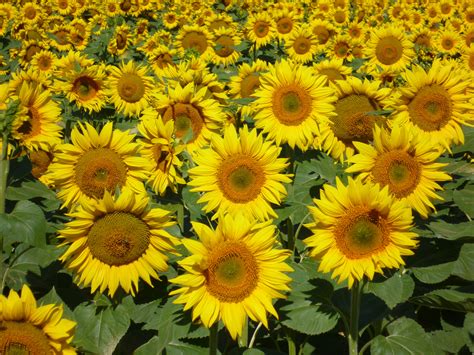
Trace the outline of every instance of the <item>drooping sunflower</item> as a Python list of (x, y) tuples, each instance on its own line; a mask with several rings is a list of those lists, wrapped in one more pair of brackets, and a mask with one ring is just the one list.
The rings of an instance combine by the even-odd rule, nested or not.
[(364, 183), (359, 179), (354, 180), (350, 177), (346, 186), (336, 177), (336, 187), (326, 184), (321, 191), (321, 198), (312, 200), (316, 206), (308, 206), (314, 222), (307, 224), (313, 235), (305, 239), (304, 243), (310, 248), (310, 255), (320, 260), (319, 271), (332, 273), (332, 278), (338, 278), (338, 283), (348, 279), (348, 285), (350, 289), (355, 281), (360, 281), (365, 275), (371, 281), (375, 272), (382, 273), (382, 268), (397, 268), (405, 264), (402, 256), (413, 255), (412, 249), (417, 247), (416, 233), (410, 232), (412, 225), (413, 218), (411, 209), (405, 201), (398, 201), (390, 194), (387, 186), (381, 189), (379, 185), (368, 182)]
[(108, 293), (112, 298), (119, 286), (126, 292), (134, 295), (138, 289), (139, 278), (143, 280), (152, 287), (151, 278), (159, 279), (157, 272), (165, 272), (168, 267), (167, 262), (168, 258), (164, 253), (175, 253), (175, 247), (180, 241), (165, 229), (176, 224), (172, 219), (170, 212), (159, 208), (148, 208), (149, 200), (146, 194), (136, 194), (126, 188), (115, 200), (107, 191), (103, 198), (90, 205), (80, 206), (68, 215), (74, 219), (70, 222), (66, 223), (65, 228), (59, 232), (59, 238), (63, 240), (61, 245), (69, 247), (58, 260), (65, 262), (67, 268), (75, 273), (75, 281), (84, 286), (91, 286), (91, 294), (98, 290), (101, 294), (108, 288)]
[(417, 66), (401, 75), (407, 82), (405, 87), (400, 88), (400, 97), (392, 102), (395, 109), (395, 119), (398, 124), (413, 127), (415, 136), (419, 136), (435, 145), (439, 144), (449, 151), (451, 144), (464, 144), (464, 135), (460, 125), (469, 124), (474, 120), (474, 107), (469, 101), (470, 97), (465, 89), (470, 85), (470, 81), (466, 79), (455, 63), (443, 63), (439, 60), (435, 60), (428, 72)]
[(149, 177), (145, 168), (149, 162), (145, 159), (136, 155), (140, 147), (138, 143), (132, 143), (134, 136), (127, 131), (113, 130), (113, 122), (108, 122), (99, 133), (88, 123), (75, 125), (71, 133), (72, 144), (62, 144), (57, 146), (53, 163), (49, 166), (47, 176), (58, 190), (58, 197), (65, 202), (63, 206), (70, 207), (77, 202), (82, 203), (89, 203), (96, 198), (102, 198), (105, 191), (114, 192), (117, 187), (121, 188), (128, 187), (136, 193), (144, 193), (145, 189), (143, 182)]
[(294, 62), (301, 63), (306, 63), (312, 60), (313, 57), (316, 53), (319, 46), (318, 41), (311, 31), (311, 29), (307, 26), (301, 26), (300, 28), (292, 32), (291, 36), (285, 41), (286, 50), (289, 56)]
[(248, 20), (245, 28), (245, 32), (249, 40), (255, 43), (257, 49), (271, 42), (276, 36), (275, 32), (276, 26), (275, 22), (267, 12), (252, 13)]
[(107, 47), (107, 51), (111, 54), (119, 56), (125, 53), (125, 52), (129, 47), (133, 41), (131, 30), (128, 25), (124, 24), (116, 27), (113, 35)]
[(269, 72), (261, 75), (260, 87), (253, 95), (258, 98), (252, 104), (256, 112), (254, 119), (256, 127), (267, 133), (269, 138), (275, 140), (277, 144), (288, 143), (293, 149), (296, 145), (302, 150), (306, 150), (318, 133), (318, 121), (327, 119), (331, 116), (334, 109), (333, 103), (335, 98), (332, 88), (325, 86), (327, 79), (314, 73), (310, 68), (300, 65), (296, 65), (288, 61), (281, 61), (270, 68)]
[(76, 351), (71, 347), (70, 343), (73, 339), (76, 322), (62, 318), (63, 314), (63, 310), (62, 305), (49, 304), (38, 307), (34, 296), (29, 287), (25, 283), (22, 287), (20, 296), (15, 290), (10, 290), (8, 297), (0, 294), (0, 321), (1, 325), (0, 338), (0, 349), (3, 354), (62, 354), (69, 355), (76, 354)]
[(164, 69), (171, 66), (172, 67), (176, 66), (173, 60), (177, 53), (176, 49), (170, 48), (164, 45), (159, 45), (151, 52), (146, 53), (148, 60), (156, 76), (160, 78), (164, 78)]
[(202, 149), (196, 152), (194, 160), (197, 166), (188, 170), (190, 178), (189, 186), (195, 191), (204, 193), (198, 202), (207, 203), (204, 208), (205, 212), (216, 211), (213, 218), (217, 218), (220, 213), (228, 213), (234, 215), (242, 213), (249, 217), (263, 221), (276, 216), (270, 204), (279, 205), (287, 193), (283, 183), (291, 183), (291, 178), (282, 172), (288, 164), (286, 160), (278, 157), (281, 150), (270, 141), (265, 141), (262, 134), (257, 135), (256, 129), (249, 131), (246, 125), (240, 130), (238, 136), (235, 127), (231, 125), (225, 131), (223, 137), (216, 135), (212, 137), (210, 149)]
[(381, 88), (381, 82), (376, 80), (370, 81), (366, 79), (363, 81), (355, 77), (347, 77), (345, 81), (340, 80), (335, 82), (334, 87), (336, 91), (337, 99), (335, 103), (335, 111), (336, 115), (327, 120), (320, 123), (320, 134), (317, 138), (314, 143), (315, 148), (321, 149), (329, 154), (335, 159), (343, 161), (354, 154), (354, 149), (353, 142), (358, 141), (367, 143), (373, 139), (373, 126), (386, 124), (387, 118), (375, 112), (386, 109), (390, 104), (389, 98), (392, 90), (388, 88)]
[(234, 64), (240, 56), (240, 52), (235, 49), (241, 42), (240, 38), (236, 33), (236, 31), (230, 28), (219, 28), (213, 32), (213, 42), (212, 40), (213, 48), (213, 52), (210, 61), (215, 64), (222, 64), (226, 66)]
[(390, 26), (381, 27), (372, 31), (364, 54), (369, 58), (369, 64), (374, 67), (378, 66), (385, 70), (393, 70), (400, 71), (406, 68), (410, 63), (414, 56), (413, 45), (406, 36), (403, 29), (394, 25)]
[(151, 173), (148, 181), (156, 194), (164, 195), (167, 188), (169, 188), (176, 193), (178, 184), (186, 184), (179, 170), (182, 165), (179, 155), (184, 149), (184, 145), (180, 145), (173, 137), (174, 133), (174, 121), (170, 120), (165, 123), (155, 110), (149, 108), (145, 110), (141, 118), (141, 121), (137, 128), (139, 132), (144, 138), (139, 141), (143, 148), (141, 152), (142, 156), (150, 162), (149, 164)]
[(147, 75), (148, 67), (138, 64), (133, 61), (129, 61), (125, 64), (122, 62), (118, 67), (109, 65), (108, 70), (110, 74), (106, 83), (108, 95), (117, 110), (127, 116), (138, 116), (142, 110), (149, 106), (149, 102), (154, 85), (152, 76)]
[(235, 217), (228, 215), (219, 219), (219, 223), (215, 231), (200, 223), (191, 222), (199, 241), (188, 238), (182, 242), (192, 255), (178, 262), (185, 270), (184, 274), (169, 281), (182, 287), (171, 292), (170, 295), (179, 295), (173, 303), (184, 304), (184, 310), (192, 309), (192, 320), (199, 318), (206, 327), (210, 328), (215, 322), (222, 320), (234, 340), (241, 334), (247, 317), (268, 327), (267, 312), (278, 318), (278, 314), (272, 304), (272, 298), (285, 298), (284, 292), (289, 290), (288, 284), (292, 279), (284, 273), (294, 270), (284, 262), (292, 253), (287, 250), (273, 248), (276, 244), (276, 227), (269, 222), (254, 224), (240, 214)]
[(18, 113), (12, 125), (12, 137), (20, 142), (21, 145), (28, 150), (45, 149), (51, 144), (59, 143), (61, 136), (62, 127), (60, 126), (61, 116), (61, 110), (58, 103), (52, 100), (50, 91), (44, 89), (38, 85), (31, 85), (28, 83), (23, 83), (20, 89), (19, 96), (20, 104)]
[(451, 180), (451, 176), (440, 170), (448, 164), (437, 163), (436, 160), (442, 153), (428, 141), (421, 141), (411, 135), (407, 128), (394, 125), (391, 132), (377, 126), (374, 132), (373, 145), (357, 142), (353, 142), (359, 153), (351, 157), (349, 161), (352, 165), (345, 171), (351, 173), (359, 173), (363, 181), (369, 180), (379, 184), (383, 187), (388, 185), (390, 193), (400, 200), (406, 200), (412, 209), (416, 210), (422, 217), (427, 218), (430, 210), (436, 210), (429, 199), (443, 199), (434, 192), (441, 189), (437, 182)]

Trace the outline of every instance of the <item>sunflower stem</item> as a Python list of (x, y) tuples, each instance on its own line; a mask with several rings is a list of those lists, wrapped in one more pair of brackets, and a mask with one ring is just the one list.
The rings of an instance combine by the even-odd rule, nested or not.
[(254, 42), (253, 47), (253, 60), (255, 63), (256, 59), (256, 42)]
[(246, 317), (243, 327), (241, 336), (239, 336), (238, 341), (239, 347), (246, 348), (247, 348), (248, 340), (248, 317)]
[(287, 221), (287, 227), (288, 243), (288, 247), (286, 247), (294, 253), (295, 247), (296, 242), (295, 241), (294, 227), (292, 222), (290, 218), (288, 218)]
[(217, 355), (218, 335), (218, 322), (216, 322), (211, 326), (210, 330), (209, 343), (209, 354), (212, 355)]
[(351, 292), (350, 322), (349, 337), (348, 336), (349, 354), (352, 355), (358, 355), (358, 347), (359, 325), (359, 321), (360, 303), (362, 291), (362, 288), (358, 281), (355, 281), (352, 287)]
[(292, 333), (288, 332), (287, 331), (287, 336), (288, 350), (288, 354), (291, 355), (296, 355), (296, 345), (292, 336)]
[(9, 167), (8, 152), (8, 133), (3, 131), (2, 138), (2, 148), (0, 156), (0, 214), (5, 214), (5, 204), (6, 196), (7, 180), (9, 171)]

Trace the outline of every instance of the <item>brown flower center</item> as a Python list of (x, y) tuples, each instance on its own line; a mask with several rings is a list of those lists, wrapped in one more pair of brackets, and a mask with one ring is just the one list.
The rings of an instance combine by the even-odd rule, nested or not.
[(53, 350), (49, 343), (49, 340), (45, 333), (31, 323), (10, 321), (3, 321), (0, 325), (0, 353), (7, 355), (38, 355), (49, 354), (53, 352)]
[(391, 65), (397, 62), (402, 58), (403, 52), (403, 46), (400, 40), (394, 36), (386, 36), (388, 37), (380, 38), (376, 47), (376, 56), (379, 62), (386, 65)]
[(141, 100), (145, 93), (145, 84), (143, 80), (139, 75), (132, 73), (123, 73), (119, 80), (118, 79), (117, 89), (120, 96), (123, 100), (129, 103), (133, 103), (137, 102)]
[(98, 83), (92, 78), (88, 76), (80, 76), (74, 80), (72, 90), (79, 98), (82, 101), (87, 101), (92, 99), (96, 97), (98, 92), (100, 88)]
[(273, 95), (272, 101), (273, 103), (273, 111), (276, 117), (282, 124), (290, 126), (298, 125), (308, 118), (312, 109), (312, 102), (311, 97), (305, 89), (295, 84), (289, 84), (276, 89)]

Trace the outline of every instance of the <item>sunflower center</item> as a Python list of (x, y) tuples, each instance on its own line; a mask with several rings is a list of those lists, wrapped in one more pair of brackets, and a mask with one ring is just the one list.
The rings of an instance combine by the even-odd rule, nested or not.
[(283, 86), (274, 91), (272, 100), (273, 102), (273, 111), (278, 120), (285, 125), (291, 126), (298, 125), (309, 117), (312, 107), (312, 103), (311, 96), (307, 93), (305, 89), (295, 84), (288, 84), (290, 85)]
[(452, 112), (452, 103), (448, 91), (444, 88), (438, 85), (428, 85), (423, 87), (417, 92), (415, 96), (408, 105), (408, 110), (413, 123), (425, 131), (434, 131), (439, 130), (443, 127), (450, 121)]
[(194, 31), (188, 33), (184, 35), (182, 41), (182, 45), (185, 50), (191, 48), (197, 50), (200, 54), (204, 53), (208, 46), (208, 42), (206, 37), (204, 34)]
[(240, 302), (247, 298), (253, 291), (256, 287), (258, 282), (258, 266), (256, 261), (250, 250), (243, 243), (227, 241), (219, 245), (209, 254), (207, 264), (208, 266), (204, 273), (206, 280), (207, 291), (222, 302), (235, 303)]
[(117, 49), (121, 50), (125, 48), (127, 44), (127, 34), (123, 32), (119, 33), (117, 33), (116, 37), (116, 41)]
[(37, 328), (32, 324), (24, 322), (5, 321), (0, 324), (0, 353), (7, 355), (33, 355), (50, 354), (53, 350), (49, 343), (49, 339), (44, 332)]
[(31, 45), (27, 48), (25, 58), (29, 63), (34, 56), (34, 55), (40, 52), (42, 48), (37, 45), (33, 44), (34, 45)]
[(90, 197), (102, 198), (103, 194), (105, 190), (112, 192), (116, 187), (120, 187), (124, 185), (126, 180), (127, 169), (119, 154), (112, 150), (107, 148), (97, 148), (85, 152), (79, 159), (75, 168), (75, 179), (77, 184), (83, 193)]
[(326, 44), (330, 37), (330, 33), (328, 29), (326, 27), (322, 26), (314, 26), (313, 29), (313, 34), (316, 35), (320, 44)]
[(293, 46), (294, 51), (298, 54), (303, 55), (301, 54), (305, 54), (310, 51), (311, 45), (311, 41), (307, 38), (303, 36), (300, 36), (296, 38), (294, 43)]
[(416, 159), (407, 152), (403, 150), (393, 150), (380, 155), (376, 160), (372, 172), (375, 182), (379, 183), (383, 186), (388, 185), (391, 192), (398, 198), (406, 197), (414, 191), (418, 185), (421, 177), (421, 171), (420, 166)]
[(267, 22), (261, 21), (256, 21), (253, 27), (255, 35), (259, 38), (263, 38), (264, 37), (268, 34), (269, 30), (269, 25)]
[(319, 74), (325, 75), (327, 76), (329, 81), (342, 80), (344, 79), (344, 77), (337, 69), (331, 68), (324, 68), (319, 70)]
[(286, 17), (283, 17), (277, 21), (277, 29), (280, 34), (286, 34), (290, 32), (292, 30), (293, 26), (293, 22), (290, 18)]
[(193, 134), (192, 138), (188, 142), (193, 142), (199, 136), (204, 124), (203, 118), (199, 110), (191, 104), (177, 103), (166, 110), (163, 116), (165, 121), (172, 119), (174, 120), (175, 128), (175, 133), (176, 137), (181, 138), (186, 135), (191, 128)]
[(337, 245), (340, 251), (349, 259), (357, 259), (367, 257), (384, 249), (390, 243), (389, 236), (390, 229), (387, 221), (377, 210), (371, 209), (365, 206), (354, 206), (338, 221), (334, 229), (334, 233)]
[(337, 57), (341, 58), (345, 58), (347, 55), (350, 49), (350, 46), (345, 42), (336, 42), (334, 47), (334, 51)]
[(449, 50), (453, 48), (454, 46), (454, 41), (452, 39), (448, 38), (444, 38), (441, 43), (442, 43), (443, 50), (444, 49)]
[(82, 76), (75, 79), (73, 83), (73, 87), (72, 90), (82, 101), (86, 101), (91, 99), (97, 96), (97, 93), (99, 89), (98, 83), (92, 78), (88, 76)]
[(394, 36), (386, 36), (388, 37), (381, 38), (378, 43), (376, 47), (376, 56), (379, 62), (386, 65), (391, 65), (399, 61), (402, 56), (403, 52), (403, 46), (400, 40)]
[(28, 110), (27, 114), (29, 118), (23, 122), (21, 126), (18, 128), (18, 132), (23, 135), (23, 138), (29, 138), (35, 136), (41, 132), (41, 115), (38, 110), (34, 107), (27, 107)]
[(233, 38), (227, 35), (223, 35), (218, 38), (215, 42), (218, 47), (220, 47), (220, 49), (215, 50), (215, 52), (218, 56), (223, 57), (227, 57), (231, 55), (234, 51), (234, 43)]
[(54, 33), (54, 34), (56, 38), (56, 42), (60, 45), (66, 45), (68, 42), (68, 38), (69, 32), (65, 30), (60, 30)]
[(252, 157), (241, 155), (230, 157), (222, 161), (217, 174), (217, 179), (219, 187), (225, 197), (229, 200), (235, 203), (246, 203), (253, 200), (259, 196), (262, 187), (265, 181), (265, 175), (263, 170), (259, 163)]
[(37, 62), (38, 64), (38, 68), (41, 70), (45, 71), (50, 69), (52, 64), (52, 61), (50, 57), (46, 56), (43, 56), (39, 57)]
[(242, 98), (247, 98), (251, 97), (260, 86), (260, 77), (258, 73), (252, 73), (244, 78), (241, 83), (240, 90), (240, 94)]
[(429, 35), (425, 34), (421, 34), (417, 36), (414, 42), (416, 44), (420, 46), (426, 47), (430, 47), (431, 41), (431, 39)]
[(369, 112), (376, 111), (378, 107), (377, 103), (372, 100), (368, 97), (364, 95), (351, 94), (338, 100), (335, 105), (337, 114), (333, 119), (332, 129), (335, 136), (346, 144), (351, 145), (352, 141), (369, 142), (373, 137), (373, 128), (376, 123), (383, 123), (385, 120), (383, 116), (371, 115), (366, 114)]
[(113, 212), (106, 215), (95, 221), (89, 232), (87, 241), (90, 251), (93, 256), (106, 264), (118, 266), (131, 263), (140, 258), (142, 254), (146, 251), (149, 245), (150, 234), (149, 229), (146, 223), (131, 213), (123, 212)]
[(169, 53), (166, 53), (158, 55), (155, 59), (154, 62), (160, 69), (173, 65), (174, 64), (173, 61), (172, 57)]
[(156, 163), (156, 167), (163, 172), (166, 171), (166, 162), (167, 158), (170, 153), (171, 152), (162, 149), (163, 146), (160, 144), (155, 144), (152, 148), (153, 157)]
[(474, 70), (474, 53), (470, 53), (472, 54), (469, 54), (469, 58), (468, 63), (469, 67), (473, 72)]
[(29, 158), (32, 164), (32, 175), (36, 178), (38, 178), (42, 176), (46, 171), (53, 158), (52, 154), (42, 150), (36, 150), (38, 151), (33, 151), (29, 154)]
[(339, 10), (335, 12), (334, 17), (335, 22), (340, 24), (345, 22), (344, 21), (346, 20), (346, 16), (345, 11)]
[(131, 73), (123, 73), (118, 82), (117, 86), (118, 92), (121, 98), (125, 101), (130, 103), (134, 103), (140, 101), (145, 93), (145, 85), (142, 79), (139, 75)]
[(37, 13), (35, 8), (32, 6), (27, 6), (24, 10), (24, 14), (27, 19), (32, 20), (36, 17)]

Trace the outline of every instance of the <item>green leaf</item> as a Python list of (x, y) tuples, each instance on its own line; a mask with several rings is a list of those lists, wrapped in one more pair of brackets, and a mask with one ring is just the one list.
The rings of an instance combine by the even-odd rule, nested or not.
[(462, 130), (463, 128), (465, 138), (465, 142), (463, 145), (455, 146), (452, 149), (453, 153), (456, 154), (462, 152), (474, 152), (474, 129), (473, 127), (463, 126)]
[(452, 274), (460, 277), (466, 280), (474, 281), (474, 244), (464, 244), (461, 249), (458, 259), (454, 262)]
[(457, 354), (460, 350), (466, 343), (464, 336), (464, 329), (453, 329), (455, 330), (445, 331), (441, 330), (430, 333), (430, 340), (435, 348), (443, 350), (446, 353), (452, 353)]
[(456, 224), (450, 224), (443, 221), (439, 221), (435, 222), (431, 222), (427, 227), (435, 233), (435, 237), (452, 240), (459, 239), (465, 237), (474, 237), (474, 221), (465, 222)]
[(439, 283), (445, 280), (450, 276), (453, 269), (454, 264), (455, 263), (451, 262), (425, 267), (415, 267), (411, 269), (415, 277), (422, 282), (428, 284), (434, 284)]
[(69, 307), (68, 307), (57, 293), (55, 287), (53, 286), (49, 293), (44, 296), (40, 299), (38, 301), (38, 305), (46, 305), (51, 304), (62, 305), (64, 313), (64, 318), (71, 320), (75, 320), (75, 318), (74, 314)]
[(202, 205), (197, 202), (200, 197), (199, 193), (195, 192), (191, 192), (189, 186), (186, 186), (182, 191), (182, 198), (184, 207), (189, 211), (191, 220), (199, 220), (199, 219), (204, 213), (202, 209)]
[(166, 347), (166, 354), (169, 355), (205, 355), (209, 354), (209, 349), (186, 343), (177, 341), (171, 341)]
[(455, 290), (442, 289), (430, 292), (421, 296), (414, 297), (409, 300), (411, 302), (423, 306), (432, 308), (449, 310), (453, 311), (468, 312), (474, 312), (474, 298), (472, 294), (462, 292)]
[(108, 308), (96, 314), (96, 308), (92, 305), (87, 305), (81, 304), (73, 311), (78, 324), (76, 330), (74, 343), (82, 349), (91, 352), (102, 355), (111, 355), (115, 349), (120, 340), (125, 334), (130, 324), (130, 319), (124, 307), (120, 305), (114, 310)]
[(406, 301), (412, 296), (415, 286), (413, 279), (407, 274), (402, 274), (397, 273), (388, 279), (383, 282), (377, 283), (372, 282), (368, 283), (367, 287), (367, 291), (372, 293), (383, 300), (391, 310), (398, 304)]
[(155, 336), (152, 338), (146, 343), (141, 346), (135, 350), (133, 354), (136, 355), (161, 355), (163, 350), (158, 347), (160, 340), (158, 336)]
[(21, 187), (8, 187), (6, 193), (6, 199), (14, 201), (27, 200), (39, 197), (47, 199), (55, 200), (56, 196), (54, 192), (45, 185), (39, 181), (28, 181), (23, 183), (22, 183)]
[(370, 348), (371, 355), (378, 355), (395, 354), (399, 355), (412, 354), (435, 354), (439, 353), (432, 347), (428, 336), (420, 325), (413, 320), (404, 317), (396, 320), (387, 326), (387, 328), (389, 335), (385, 337), (381, 335), (374, 338)]
[(457, 206), (465, 213), (470, 217), (474, 219), (474, 185), (470, 184), (465, 187), (464, 189), (460, 190), (455, 190), (453, 193), (453, 199)]

